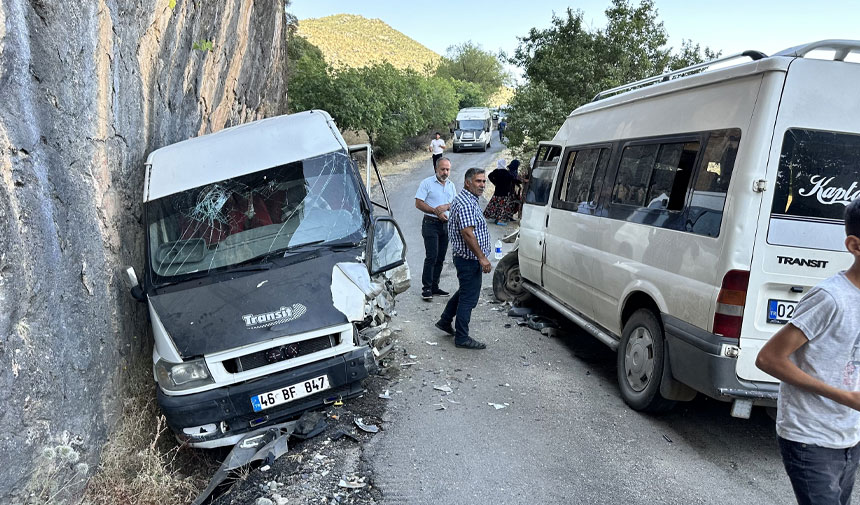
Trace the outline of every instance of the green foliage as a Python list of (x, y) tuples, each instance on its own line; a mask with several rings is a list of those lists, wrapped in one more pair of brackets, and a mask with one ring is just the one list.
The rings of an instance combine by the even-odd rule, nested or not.
[(458, 102), (458, 108), (486, 106), (487, 102), (487, 98), (484, 92), (478, 84), (462, 80), (437, 77), (445, 80), (453, 85), (455, 90)]
[(317, 108), (325, 110), (333, 116), (340, 128), (366, 132), (377, 150), (383, 154), (391, 154), (402, 149), (407, 139), (433, 129), (443, 130), (458, 110), (458, 96), (454, 86), (449, 80), (424, 76), (408, 69), (399, 69), (388, 63), (377, 64), (369, 67), (334, 70), (325, 63), (319, 50), (300, 37), (294, 36), (292, 49), (288, 48), (289, 110), (293, 112)]
[[(477, 85), (481, 92), (480, 103), (471, 102), (471, 106), (486, 106), (490, 96), (494, 94), (509, 78), (497, 56), (484, 50), (479, 46), (470, 41), (462, 44), (449, 47), (447, 51), (447, 55), (443, 57), (436, 71), (436, 76), (469, 83)], [(463, 96), (468, 96), (468, 100), (473, 100), (473, 89)]]
[(519, 87), (508, 105), (507, 114), (507, 125), (505, 132), (508, 146), (515, 157), (526, 159), (535, 151), (538, 141), (551, 139), (570, 111), (565, 102), (549, 89), (545, 83), (538, 81)]
[[(538, 141), (550, 139), (571, 111), (588, 102), (600, 91), (710, 59), (720, 54), (685, 39), (678, 54), (672, 54), (672, 49), (666, 46), (668, 36), (652, 0), (642, 0), (635, 6), (628, 0), (611, 0), (610, 6), (606, 9), (607, 25), (603, 30), (589, 29), (584, 22), (582, 12), (569, 9), (561, 16), (553, 15), (551, 27), (541, 30), (532, 28), (525, 37), (520, 38), (519, 44), (509, 62), (522, 68), (529, 83), (517, 89), (512, 100), (506, 136), (510, 138), (509, 147), (522, 156), (529, 154)], [(550, 109), (549, 104), (558, 109)]]
[(207, 51), (212, 50), (214, 46), (213, 41), (209, 40), (202, 40), (193, 42), (192, 49), (206, 52)]

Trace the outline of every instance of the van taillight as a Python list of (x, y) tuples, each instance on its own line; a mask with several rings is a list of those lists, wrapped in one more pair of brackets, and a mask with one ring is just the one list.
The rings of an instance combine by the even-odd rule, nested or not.
[(725, 274), (718, 297), (713, 326), (713, 333), (722, 335), (729, 338), (739, 339), (740, 335), (744, 308), (749, 281), (750, 271), (732, 270)]

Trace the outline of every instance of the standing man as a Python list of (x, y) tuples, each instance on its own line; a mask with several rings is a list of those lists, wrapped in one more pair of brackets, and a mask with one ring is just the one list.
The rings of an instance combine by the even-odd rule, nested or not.
[[(487, 225), (479, 205), (479, 199), (485, 189), (486, 179), (485, 170), (478, 168), (469, 168), (465, 175), (464, 188), (456, 197), (451, 207), (448, 229), (452, 244), (453, 262), (457, 272), (459, 288), (449, 301), (435, 326), (449, 334), (454, 335), (456, 347), (471, 349), (485, 349), (487, 345), (469, 337), (469, 324), (472, 310), (477, 304), (480, 292), (482, 274), (490, 273), (492, 267), (488, 256), (490, 249), (490, 237)], [(451, 326), (456, 316), (456, 327)]]
[(446, 147), (444, 140), (441, 138), (441, 134), (439, 132), (435, 132), (435, 137), (430, 143), (428, 150), (432, 153), (432, 158), (434, 170), (435, 170), (438, 160), (442, 157), (443, 151)]
[(451, 164), (449, 158), (441, 157), (436, 163), (434, 175), (423, 180), (420, 184), (415, 196), (415, 206), (424, 213), (421, 230), (425, 248), (425, 258), (422, 276), (422, 298), (427, 301), (432, 300), (433, 295), (446, 296), (450, 294), (438, 287), (444, 260), (448, 246), (448, 234), (447, 225), (449, 210), (456, 194), (456, 190), (453, 182), (449, 180)]
[(846, 235), (845, 246), (855, 259), (852, 266), (815, 286), (798, 303), (790, 322), (775, 334), (759, 352), (756, 363), (759, 368), (782, 381), (779, 392), (776, 428), (780, 453), (799, 505), (846, 505), (850, 502), (860, 455), (860, 199), (856, 199), (846, 207), (845, 220)]
[(504, 132), (506, 128), (507, 124), (506, 119), (507, 118), (501, 117), (499, 123), (498, 122), (499, 141), (502, 142), (503, 140)]

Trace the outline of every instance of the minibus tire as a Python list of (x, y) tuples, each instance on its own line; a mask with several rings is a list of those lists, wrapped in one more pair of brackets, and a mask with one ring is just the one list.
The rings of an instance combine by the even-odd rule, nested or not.
[(640, 309), (633, 313), (624, 326), (617, 353), (617, 377), (622, 398), (634, 410), (653, 413), (666, 412), (674, 406), (675, 401), (664, 398), (660, 393), (660, 385), (663, 380), (666, 346), (662, 328), (656, 315), (649, 309)]
[(493, 276), (492, 286), (495, 298), (500, 301), (509, 301), (516, 304), (523, 303), (531, 299), (533, 295), (524, 289), (522, 282), (522, 278), (519, 267), (517, 251), (512, 251), (503, 257), (496, 266)]

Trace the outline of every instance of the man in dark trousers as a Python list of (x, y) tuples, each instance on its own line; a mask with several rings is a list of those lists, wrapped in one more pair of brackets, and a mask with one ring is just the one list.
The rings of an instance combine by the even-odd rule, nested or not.
[[(478, 168), (469, 168), (465, 175), (464, 188), (457, 196), (451, 206), (448, 230), (452, 246), (453, 261), (459, 282), (459, 288), (450, 299), (435, 326), (449, 334), (454, 335), (456, 347), (471, 349), (485, 349), (487, 345), (472, 338), (469, 334), (469, 324), (472, 311), (478, 302), (483, 274), (490, 273), (492, 266), (488, 256), (490, 249), (490, 235), (478, 201), (485, 190), (486, 180), (485, 170)], [(455, 317), (456, 325), (452, 327)]]
[(422, 276), (422, 298), (427, 301), (432, 300), (433, 295), (442, 296), (450, 294), (438, 287), (444, 260), (448, 247), (448, 234), (447, 225), (449, 208), (456, 195), (456, 189), (453, 182), (449, 180), (451, 164), (448, 158), (442, 157), (436, 163), (434, 175), (423, 180), (420, 184), (415, 196), (415, 206), (424, 213), (421, 230), (425, 248), (425, 258)]

